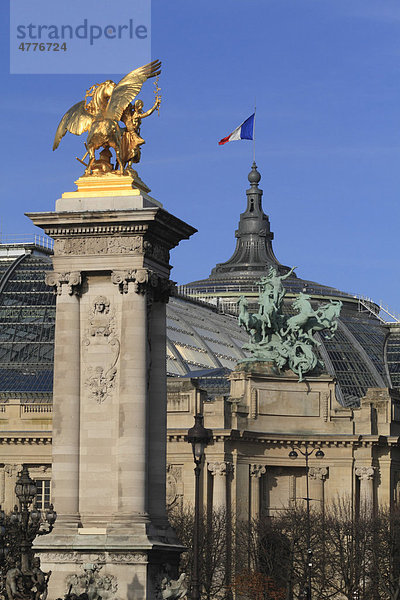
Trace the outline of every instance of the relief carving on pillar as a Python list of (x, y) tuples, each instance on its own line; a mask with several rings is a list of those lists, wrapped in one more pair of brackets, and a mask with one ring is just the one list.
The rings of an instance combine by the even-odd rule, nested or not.
[(75, 563), (79, 562), (79, 556), (78, 552), (41, 552), (40, 557), (43, 562), (50, 563)]
[(146, 257), (150, 257), (159, 262), (167, 264), (169, 263), (170, 254), (168, 248), (159, 244), (154, 244), (148, 241), (144, 241), (144, 248)]
[(56, 256), (69, 255), (96, 255), (100, 254), (107, 255), (119, 254), (142, 255), (144, 251), (143, 236), (126, 236), (104, 237), (92, 237), (75, 238), (56, 239), (54, 245), (54, 253)]
[(324, 395), (323, 399), (322, 408), (322, 413), (324, 422), (327, 422), (328, 420), (329, 411), (330, 397), (330, 392), (328, 392)]
[(183, 500), (183, 492), (182, 471), (182, 467), (170, 464), (167, 465), (166, 488), (166, 500), (168, 508), (181, 508)]
[(364, 481), (371, 480), (374, 478), (376, 467), (370, 466), (362, 466), (360, 467), (356, 467), (355, 472), (356, 475), (359, 479)]
[(250, 475), (251, 477), (260, 478), (266, 473), (266, 467), (265, 465), (255, 464), (251, 464), (249, 465), (250, 469)]
[[(110, 301), (104, 296), (97, 296), (93, 301), (89, 311), (88, 326), (83, 341), (83, 358), (87, 366), (87, 375), (84, 383), (92, 398), (96, 399), (97, 403), (102, 403), (106, 398), (110, 396), (114, 387), (117, 373), (117, 363), (119, 359), (120, 351), (120, 344), (117, 334), (115, 310), (110, 308)], [(91, 364), (94, 360), (99, 364), (95, 365)]]
[(229, 462), (221, 461), (223, 462), (214, 462), (208, 463), (208, 471), (214, 476), (218, 475), (220, 476), (224, 476), (233, 474), (233, 464)]
[(59, 273), (54, 271), (50, 271), (45, 273), (45, 282), (48, 286), (56, 288), (54, 290), (54, 294), (61, 295), (63, 292), (63, 286), (65, 284), (68, 295), (79, 294), (82, 281), (81, 274), (80, 272)]
[(251, 389), (250, 402), (250, 418), (255, 419), (256, 419), (257, 415), (257, 405), (258, 395), (256, 387)]
[(112, 563), (117, 564), (145, 564), (149, 561), (146, 553), (139, 553), (125, 552), (123, 553), (109, 553), (109, 557)]
[(328, 468), (326, 467), (310, 467), (309, 470), (309, 475), (311, 479), (324, 481), (326, 478), (328, 474)]
[(86, 592), (89, 598), (100, 598), (103, 600), (117, 600), (117, 596), (118, 584), (115, 576), (107, 574), (101, 576), (100, 571), (104, 566), (97, 563), (87, 563), (82, 565), (83, 573), (79, 575), (77, 574), (70, 575), (66, 577), (66, 585), (69, 594), (75, 594), (78, 596)]

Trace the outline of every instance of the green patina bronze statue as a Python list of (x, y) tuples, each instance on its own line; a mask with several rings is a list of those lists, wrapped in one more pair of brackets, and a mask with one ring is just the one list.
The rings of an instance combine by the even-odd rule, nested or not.
[(329, 337), (333, 336), (337, 328), (337, 319), (340, 313), (342, 302), (332, 300), (327, 304), (321, 306), (315, 311), (311, 304), (309, 295), (301, 293), (293, 303), (293, 307), (298, 313), (290, 317), (282, 313), (282, 306), (285, 293), (282, 281), (291, 275), (296, 267), (292, 268), (287, 274), (280, 276), (272, 265), (267, 275), (260, 279), (259, 309), (257, 313), (249, 313), (247, 300), (243, 295), (239, 300), (239, 323), (250, 334), (250, 342), (242, 347), (253, 355), (248, 361), (272, 362), (281, 370), (289, 368), (299, 376), (299, 382), (303, 380), (304, 375), (323, 365), (316, 355), (315, 350), (319, 343), (313, 336), (315, 331), (327, 330)]

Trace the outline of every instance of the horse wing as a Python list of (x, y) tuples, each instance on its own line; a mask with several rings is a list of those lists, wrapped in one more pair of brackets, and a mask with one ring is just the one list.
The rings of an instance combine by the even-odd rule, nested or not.
[(114, 89), (110, 98), (105, 117), (107, 118), (118, 121), (120, 120), (124, 110), (137, 95), (140, 91), (144, 82), (149, 78), (157, 76), (161, 73), (161, 63), (158, 59), (154, 61), (134, 70), (125, 76), (117, 85)]
[(58, 126), (55, 136), (53, 147), (53, 151), (58, 147), (61, 140), (65, 135), (67, 131), (68, 131), (76, 135), (80, 135), (86, 131), (89, 130), (93, 121), (93, 116), (88, 113), (85, 108), (85, 101), (83, 100), (71, 107), (63, 116)]

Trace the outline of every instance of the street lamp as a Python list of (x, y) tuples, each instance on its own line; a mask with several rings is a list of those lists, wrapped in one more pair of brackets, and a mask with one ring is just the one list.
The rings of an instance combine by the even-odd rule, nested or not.
[(291, 459), (295, 459), (299, 456), (295, 449), (295, 448), (299, 451), (301, 455), (305, 457), (306, 469), (306, 497), (307, 515), (307, 587), (305, 588), (303, 596), (305, 600), (312, 600), (312, 589), (311, 585), (312, 577), (312, 560), (311, 537), (310, 508), (310, 503), (311, 499), (309, 496), (309, 457), (315, 452), (315, 458), (321, 459), (325, 456), (323, 451), (319, 448), (315, 451), (315, 447), (308, 451), (309, 446), (306, 442), (304, 452), (299, 446), (292, 446), (292, 450), (288, 453)]
[(49, 530), (41, 530), (41, 514), (36, 505), (29, 511), (29, 507), (35, 499), (37, 491), (36, 484), (30, 477), (28, 469), (24, 466), (15, 486), (15, 492), (20, 504), (20, 511), (16, 505), (10, 516), (10, 523), (19, 530), (20, 545), (21, 553), (21, 567), (23, 573), (29, 571), (29, 561), (33, 542), (36, 536), (50, 533), (53, 529), (54, 524), (57, 516), (52, 504), (46, 512), (45, 517), (49, 526)]
[(199, 600), (200, 596), (199, 579), (199, 537), (200, 515), (200, 481), (201, 465), (204, 455), (205, 449), (209, 442), (212, 436), (212, 431), (203, 427), (203, 415), (195, 414), (195, 425), (188, 430), (187, 441), (192, 444), (192, 448), (195, 467), (195, 521), (193, 545), (193, 564), (192, 587), (192, 600)]

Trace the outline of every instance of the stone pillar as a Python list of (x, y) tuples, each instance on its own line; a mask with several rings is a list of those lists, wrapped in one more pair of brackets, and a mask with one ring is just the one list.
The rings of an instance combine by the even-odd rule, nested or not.
[(0, 505), (3, 509), (4, 508), (5, 496), (5, 466), (0, 468)]
[[(169, 252), (183, 239), (193, 234), (195, 230), (163, 209), (159, 202), (149, 196), (147, 186), (130, 176), (110, 173), (105, 177), (82, 177), (77, 181), (78, 191), (65, 193), (57, 202), (55, 212), (29, 214), (31, 220), (54, 239), (53, 274), (48, 276), (48, 283), (55, 286), (58, 294), (56, 321), (53, 447), (53, 473), (55, 508), (59, 515), (54, 532), (35, 540), (35, 551), (40, 552), (44, 569), (53, 571), (49, 584), (49, 597), (63, 597), (70, 584), (83, 574), (83, 566), (90, 563), (97, 574), (118, 586), (118, 597), (152, 600), (157, 596), (157, 585), (165, 576), (166, 565), (176, 568), (181, 547), (165, 518), (166, 425), (165, 300), (156, 294), (170, 278)], [(74, 293), (80, 281), (80, 273), (85, 276), (80, 299)], [(110, 595), (111, 591), (97, 589), (99, 596)]]
[(231, 462), (216, 462), (208, 463), (208, 471), (213, 475), (213, 509), (227, 509), (227, 478), (233, 471), (233, 465)]
[(134, 521), (147, 520), (148, 513), (147, 502), (147, 479), (146, 475), (148, 448), (147, 429), (148, 415), (148, 342), (147, 319), (147, 294), (146, 283), (148, 276), (147, 270), (141, 270), (136, 273), (120, 272), (113, 272), (111, 279), (114, 284), (118, 284), (123, 295), (121, 317), (121, 346), (119, 400), (119, 436), (117, 442), (118, 502), (117, 512), (114, 518), (116, 523), (127, 526)]
[(371, 466), (359, 466), (361, 467), (356, 467), (355, 472), (360, 481), (360, 509), (364, 508), (366, 510), (372, 510), (374, 502), (374, 483), (373, 483), (375, 472), (375, 467)]
[(261, 486), (261, 480), (262, 476), (266, 473), (266, 468), (264, 465), (254, 464), (250, 464), (250, 494), (251, 498), (250, 513), (250, 517), (253, 519), (257, 519), (260, 514), (260, 508)]
[(81, 367), (80, 344), (80, 314), (79, 293), (81, 282), (81, 274), (77, 272), (64, 273), (50, 272), (46, 274), (46, 283), (54, 288), (57, 295), (56, 309), (53, 395), (57, 400), (53, 406), (53, 419), (52, 423), (53, 439), (52, 447), (53, 459), (53, 484), (52, 495), (54, 503), (57, 507), (57, 530), (64, 528), (77, 528), (80, 522), (79, 509), (79, 463), (80, 441), (80, 371)]
[(309, 475), (311, 482), (312, 488), (311, 497), (317, 501), (318, 505), (316, 508), (322, 510), (324, 509), (324, 482), (328, 474), (328, 467), (309, 467)]
[(162, 524), (167, 522), (166, 509), (166, 451), (167, 419), (166, 362), (166, 304), (169, 298), (170, 282), (164, 278), (156, 279), (152, 277), (148, 292), (148, 308), (150, 312), (149, 331), (149, 340), (152, 351), (149, 378), (149, 448), (148, 467), (149, 471), (148, 482), (148, 509), (153, 523)]
[(15, 485), (20, 472), (22, 471), (22, 464), (5, 464), (4, 469), (4, 502), (3, 509), (7, 512), (11, 511), (17, 502), (15, 491)]
[(295, 507), (297, 498), (296, 495), (296, 477), (294, 474), (290, 474), (289, 477), (289, 506), (291, 507)]

